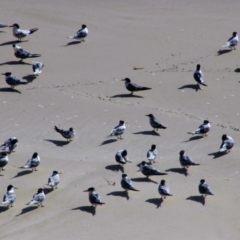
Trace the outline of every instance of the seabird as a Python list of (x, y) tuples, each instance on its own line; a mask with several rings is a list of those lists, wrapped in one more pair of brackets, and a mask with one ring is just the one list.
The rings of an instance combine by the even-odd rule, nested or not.
[(152, 145), (150, 150), (148, 150), (147, 154), (147, 158), (151, 164), (157, 162), (155, 160), (158, 154), (156, 147), (156, 145), (154, 144)]
[(42, 203), (45, 199), (45, 194), (43, 189), (41, 188), (40, 187), (35, 195), (34, 193), (32, 200), (28, 203), (25, 205), (30, 205), (37, 204), (35, 205), (40, 206), (40, 204), (42, 208), (43, 207)]
[(35, 62), (32, 64), (32, 68), (35, 76), (37, 76), (41, 73), (44, 66), (45, 65), (41, 62)]
[(170, 191), (166, 184), (166, 181), (165, 180), (161, 180), (160, 185), (159, 183), (158, 191), (162, 198), (163, 199), (164, 199), (168, 196), (172, 196), (170, 193)]
[(32, 58), (39, 57), (42, 55), (40, 54), (33, 53), (33, 54), (25, 50), (19, 46), (15, 44), (14, 44), (12, 45), (14, 49), (14, 53), (16, 57), (16, 58), (20, 58), (21, 59), (20, 62), (24, 59), (28, 58)]
[(142, 161), (140, 165), (140, 170), (144, 176), (145, 175), (148, 179), (150, 177), (148, 176), (157, 175), (167, 175), (167, 173), (160, 172), (159, 170), (150, 165), (147, 165), (145, 161)]
[(33, 28), (28, 30), (24, 30), (20, 29), (20, 26), (16, 23), (15, 23), (12, 25), (8, 27), (13, 27), (12, 33), (13, 31), (13, 36), (17, 38), (18, 40), (19, 41), (20, 41), (27, 36), (37, 31), (39, 29), (37, 28)]
[(6, 169), (2, 169), (7, 165), (9, 161), (9, 159), (7, 153), (3, 152), (1, 152), (0, 155), (0, 171), (1, 173), (1, 169), (3, 171)]
[(60, 133), (63, 137), (67, 139), (67, 141), (71, 141), (75, 136), (76, 133), (75, 132), (73, 128), (72, 127), (67, 130), (59, 129), (56, 125), (54, 129), (56, 130), (56, 132)]
[(198, 187), (200, 195), (201, 193), (203, 197), (206, 197), (208, 195), (214, 195), (211, 191), (210, 187), (209, 186), (205, 181), (204, 179), (200, 180), (200, 183)]
[(136, 189), (135, 189), (133, 184), (131, 180), (131, 178), (130, 180), (127, 176), (127, 174), (122, 174), (121, 185), (123, 189), (127, 192), (128, 190), (135, 191), (140, 191)]
[(95, 191), (95, 188), (92, 187), (82, 192), (89, 192), (89, 200), (91, 204), (95, 207), (98, 205), (106, 204), (102, 202), (100, 197), (99, 194), (98, 195)]
[(130, 162), (127, 156), (127, 150), (118, 150), (115, 156), (116, 163), (117, 162), (121, 165), (123, 165), (127, 163), (127, 162), (131, 163), (131, 160)]
[(179, 160), (181, 165), (184, 169), (188, 170), (188, 167), (193, 166), (197, 166), (201, 164), (194, 163), (192, 159), (188, 156), (186, 155), (184, 150), (181, 150), (179, 154)]
[(4, 28), (9, 26), (5, 24), (1, 24), (0, 22), (0, 28)]
[(32, 172), (35, 168), (35, 172), (36, 171), (38, 170), (36, 169), (40, 163), (40, 158), (37, 152), (35, 152), (32, 156), (32, 158), (28, 160), (26, 164), (20, 168), (28, 169), (26, 168), (32, 168)]
[(13, 207), (13, 203), (15, 202), (16, 198), (16, 196), (14, 192), (14, 189), (18, 189), (18, 188), (11, 185), (10, 184), (7, 188), (7, 191), (3, 198), (3, 202), (2, 203), (3, 205), (9, 207), (7, 208), (12, 207)]
[(239, 41), (239, 39), (237, 33), (238, 32), (233, 32), (232, 37), (228, 39), (227, 43), (223, 46), (221, 47), (220, 51), (225, 50), (223, 49), (230, 48), (231, 50), (234, 49), (234, 50), (237, 48), (235, 48), (237, 45)]
[(160, 121), (156, 118), (155, 118), (153, 114), (147, 114), (149, 115), (145, 115), (149, 117), (149, 120), (150, 124), (153, 128), (153, 129), (157, 131), (159, 129), (165, 129), (168, 127), (163, 126)]
[(24, 85), (28, 83), (29, 82), (23, 81), (21, 80), (14, 76), (13, 76), (11, 72), (5, 72), (7, 73), (2, 73), (2, 75), (5, 75), (5, 79), (6, 83), (12, 87), (13, 89), (16, 86), (20, 85)]
[(224, 152), (226, 153), (230, 152), (230, 151), (233, 147), (234, 146), (234, 142), (233, 138), (225, 134), (223, 135), (222, 136), (222, 143), (219, 150), (220, 153)]
[(55, 187), (57, 190), (57, 185), (59, 184), (60, 180), (59, 174), (63, 174), (62, 173), (57, 171), (53, 171), (52, 175), (49, 177), (47, 185), (49, 186), (54, 190)]
[(9, 153), (9, 154), (17, 147), (18, 143), (18, 139), (16, 137), (12, 137), (8, 139), (0, 146), (0, 148), (1, 148), (5, 151)]
[(125, 86), (127, 90), (131, 92), (131, 96), (133, 93), (133, 92), (138, 91), (148, 90), (152, 89), (148, 87), (143, 87), (131, 82), (132, 81), (128, 78), (124, 78), (126, 79), (122, 79), (122, 81), (125, 81)]
[(109, 136), (107, 137), (117, 136), (117, 139), (122, 139), (121, 135), (123, 134), (126, 128), (125, 122), (126, 124), (127, 122), (120, 120), (119, 123), (120, 124), (113, 128)]
[(210, 122), (211, 121), (205, 120), (204, 120), (202, 125), (199, 126), (198, 129), (197, 129), (193, 132), (192, 133), (193, 135), (198, 134), (202, 134), (203, 137), (207, 136), (207, 134), (210, 130), (211, 127)]
[(204, 82), (204, 76), (201, 70), (201, 66), (202, 65), (198, 64), (197, 63), (196, 70), (193, 75), (194, 78), (197, 83), (198, 88), (202, 90), (201, 85), (206, 86), (207, 86)]
[(83, 24), (81, 29), (77, 31), (75, 35), (73, 36), (69, 36), (68, 38), (72, 39), (76, 39), (82, 41), (80, 40), (85, 41), (84, 38), (88, 35), (88, 31), (87, 26)]

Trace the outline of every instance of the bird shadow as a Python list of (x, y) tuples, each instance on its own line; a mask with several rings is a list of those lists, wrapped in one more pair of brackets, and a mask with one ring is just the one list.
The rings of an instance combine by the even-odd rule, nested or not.
[(109, 193), (106, 195), (110, 195), (122, 197), (126, 198), (128, 201), (130, 199), (128, 193), (129, 192), (123, 191), (114, 191)]
[(231, 49), (227, 49), (223, 50), (220, 50), (216, 53), (218, 53), (218, 56), (228, 53), (232, 51)]
[(22, 209), (21, 213), (20, 213), (17, 215), (15, 216), (19, 216), (25, 214), (34, 210), (38, 209), (38, 207), (36, 206), (29, 206), (27, 207), (23, 209)]
[(21, 92), (13, 88), (0, 88), (0, 92), (13, 92), (21, 94)]
[(132, 181), (137, 182), (151, 182), (157, 184), (159, 184), (157, 182), (149, 178), (140, 177), (138, 178), (131, 178)]
[(213, 156), (213, 160), (214, 159), (224, 156), (226, 153), (222, 152), (214, 152), (207, 155), (209, 156)]
[(94, 217), (96, 213), (96, 211), (95, 207), (91, 206), (82, 206), (80, 207), (74, 208), (71, 210), (81, 210), (81, 211), (89, 213), (93, 215)]
[(163, 199), (161, 198), (150, 198), (152, 199), (148, 199), (144, 202), (146, 202), (156, 205), (156, 209), (157, 208), (161, 207), (161, 205), (163, 201)]
[(110, 140), (106, 140), (101, 143), (100, 146), (112, 143), (117, 141), (117, 139), (108, 139)]
[(57, 146), (63, 147), (64, 145), (68, 145), (69, 143), (69, 141), (59, 140), (43, 139), (46, 141), (51, 142)]
[(34, 74), (30, 74), (23, 77), (23, 79), (24, 79), (29, 83), (30, 82), (34, 82), (32, 81), (36, 79), (36, 76)]
[(0, 66), (5, 65), (21, 65), (19, 64), (24, 65), (30, 65), (32, 64), (21, 61), (7, 61), (9, 62), (0, 63)]
[(200, 203), (204, 206), (205, 204), (205, 198), (203, 196), (199, 196), (198, 195), (194, 196), (191, 196), (185, 199), (188, 200), (194, 201)]
[(189, 175), (186, 169), (184, 168), (171, 168), (164, 171), (168, 172), (172, 172), (181, 174), (187, 177)]
[(236, 73), (240, 73), (240, 68), (236, 68), (235, 71)]
[(80, 41), (70, 41), (72, 42), (68, 42), (65, 46), (64, 44), (65, 47), (74, 45), (79, 44), (82, 42)]
[(51, 188), (44, 187), (44, 194), (46, 195), (54, 191), (54, 190), (55, 189)]
[(0, 46), (10, 45), (18, 43), (18, 40), (13, 40), (15, 41), (8, 41), (0, 44)]
[[(183, 142), (186, 142), (197, 140), (202, 139), (204, 138), (201, 136), (194, 136), (190, 138), (188, 138), (190, 139)], [(190, 134), (190, 133), (189, 132), (189, 134)]]
[(105, 167), (105, 169), (110, 170), (115, 172), (119, 172), (119, 171), (123, 173), (124, 173), (124, 169), (123, 166), (119, 165), (120, 164), (117, 164), (113, 165), (109, 165)]
[(197, 92), (199, 89), (199, 88), (197, 84), (189, 84), (185, 85), (181, 86), (183, 87), (177, 88), (180, 90), (188, 88), (193, 89), (195, 89)]
[(160, 134), (153, 130), (151, 131), (143, 131), (132, 133), (135, 134), (149, 135), (156, 136), (160, 136)]
[(22, 176), (32, 173), (32, 170), (23, 170), (25, 171), (18, 172), (13, 178), (21, 177)]
[(5, 206), (0, 206), (0, 213), (7, 211), (9, 208)]
[(111, 98), (119, 98), (117, 97), (122, 98), (132, 98), (130, 97), (135, 98), (144, 98), (141, 96), (129, 94), (118, 94), (110, 97)]

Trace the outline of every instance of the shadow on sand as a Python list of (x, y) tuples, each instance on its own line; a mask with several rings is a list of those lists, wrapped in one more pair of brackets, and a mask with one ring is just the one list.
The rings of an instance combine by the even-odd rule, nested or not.
[(130, 199), (127, 191), (114, 191), (107, 194), (108, 195), (109, 195), (121, 197), (126, 198), (128, 201)]
[(222, 152), (214, 152), (207, 155), (212, 156), (213, 156), (213, 159), (215, 159), (223, 156), (227, 154), (228, 153)]
[(161, 205), (163, 201), (163, 199), (161, 198), (151, 198), (153, 199), (148, 199), (144, 202), (146, 202), (156, 205), (156, 209), (157, 208), (161, 207)]
[(22, 209), (21, 213), (20, 213), (17, 215), (15, 216), (19, 216), (25, 214), (34, 210), (38, 209), (38, 207), (36, 206), (29, 206), (27, 207), (23, 209)]
[(205, 205), (205, 198), (203, 196), (199, 196), (198, 195), (194, 196), (191, 196), (185, 199), (188, 200), (189, 200), (197, 202), (203, 204), (201, 205)]
[(0, 92), (10, 92), (17, 93), (21, 94), (21, 92), (13, 88), (0, 88)]
[(119, 171), (123, 173), (124, 173), (124, 169), (123, 166), (122, 166), (118, 164), (113, 164), (115, 165), (109, 165), (105, 167), (105, 169), (110, 170), (115, 172), (119, 172)]
[(24, 170), (22, 171), (17, 173), (13, 178), (15, 178), (23, 176), (34, 172), (31, 170)]
[(151, 182), (157, 184), (159, 184), (157, 182), (149, 178), (139, 177), (141, 178), (131, 178), (132, 181), (137, 182)]
[(171, 168), (164, 171), (168, 172), (172, 172), (181, 174), (187, 177), (189, 175), (186, 169), (184, 168)]
[(132, 133), (135, 134), (149, 135), (155, 136), (159, 136), (161, 135), (157, 132), (153, 130), (151, 131), (143, 131)]
[(117, 141), (117, 139), (110, 139), (103, 141), (100, 145), (100, 146), (112, 143)]
[(52, 143), (56, 145), (57, 146), (63, 147), (64, 145), (68, 145), (70, 142), (69, 141), (59, 140), (44, 139), (44, 140)]
[(93, 215), (94, 217), (96, 213), (96, 208), (92, 206), (83, 206), (81, 207), (74, 208), (71, 210), (81, 210), (81, 211), (89, 213)]
[(199, 90), (199, 88), (197, 84), (189, 84), (185, 85), (181, 86), (183, 87), (177, 88), (180, 90), (188, 88), (189, 89), (193, 89), (197, 91)]
[(110, 97), (111, 98), (144, 98), (142, 96), (127, 94), (119, 94), (115, 95)]

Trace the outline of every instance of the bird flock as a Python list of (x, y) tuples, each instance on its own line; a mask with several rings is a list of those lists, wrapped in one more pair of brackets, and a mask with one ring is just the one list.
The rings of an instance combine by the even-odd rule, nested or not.
[[(155, 143), (151, 147), (148, 152), (147, 150), (146, 159), (150, 162), (142, 161), (139, 165), (139, 170), (147, 179), (151, 176), (158, 175), (163, 176), (168, 174), (157, 169), (153, 165), (156, 161), (158, 153)], [(4, 167), (8, 164), (9, 160), (8, 156), (15, 150), (18, 145), (18, 139), (15, 137), (11, 137), (4, 142), (0, 147), (0, 174), (4, 171)], [(20, 42), (25, 38), (38, 30), (38, 28), (34, 28), (27, 30), (21, 30), (19, 24), (16, 23), (10, 26), (5, 24), (0, 24), (0, 28), (8, 27), (12, 27), (13, 36)], [(22, 63), (23, 59), (41, 57), (41, 54), (36, 53), (32, 53), (13, 43), (14, 54)], [(10, 184), (7, 188), (6, 192), (4, 195), (2, 204), (7, 207), (12, 207), (16, 199), (14, 191), (17, 187)], [(219, 154), (224, 154), (230, 152), (234, 145), (234, 141), (233, 138), (223, 133), (222, 138), (222, 142), (219, 149)], [(187, 173), (189, 166), (198, 166), (201, 164), (193, 162), (192, 158), (185, 154), (185, 150), (181, 150), (179, 153), (179, 160), (180, 164)], [(89, 193), (89, 200), (93, 207), (105, 204), (101, 199), (93, 186), (83, 191)], [(27, 205), (32, 205), (43, 206), (43, 202), (45, 199), (45, 188), (39, 188)], [(129, 78), (124, 78), (125, 86), (132, 96), (137, 91), (151, 90), (152, 88), (140, 86), (135, 83), (132, 83)], [(28, 169), (32, 169), (32, 171), (37, 171), (37, 168), (41, 162), (39, 154), (35, 152), (25, 165), (19, 168)], [(28, 83), (17, 78), (10, 72), (1, 73), (5, 76), (6, 83), (13, 88), (19, 85), (24, 85)], [(109, 137), (116, 137), (120, 140), (126, 129), (126, 121), (120, 120), (118, 125), (111, 130)], [(123, 170), (125, 163), (131, 163), (127, 156), (128, 153), (126, 149), (117, 151), (115, 155), (115, 160)], [(197, 84), (197, 88), (202, 90), (202, 86), (208, 86), (204, 82), (204, 76), (201, 70), (201, 65), (197, 64), (193, 77)], [(202, 137), (206, 137), (211, 128), (210, 121), (205, 119), (202, 124), (194, 131), (189, 133), (194, 135), (199, 133)], [(132, 191), (140, 191), (135, 188), (130, 178), (128, 178), (127, 174), (123, 173), (120, 183), (125, 192)], [(55, 126), (54, 130), (63, 136), (67, 141), (72, 141), (77, 134), (71, 126), (68, 130), (61, 129)], [(60, 181), (60, 172), (54, 170), (52, 174), (48, 179), (47, 185), (53, 190), (57, 188)], [(197, 189), (204, 199), (208, 195), (213, 195), (213, 194), (209, 186), (204, 179), (201, 179)], [(235, 49), (239, 41), (237, 32), (233, 32), (232, 36), (225, 45), (221, 47), (220, 51), (227, 49)], [(159, 184), (158, 191), (163, 201), (167, 197), (171, 196), (169, 188), (166, 184), (166, 180), (162, 179)], [(89, 33), (86, 25), (84, 23), (81, 29), (73, 36), (69, 36), (70, 39), (76, 39), (82, 42), (84, 42)], [(153, 128), (153, 131), (158, 131), (158, 129), (168, 129), (152, 114), (148, 114), (150, 126)], [(34, 76), (38, 76), (42, 71), (44, 64), (40, 62), (34, 62), (32, 65)]]

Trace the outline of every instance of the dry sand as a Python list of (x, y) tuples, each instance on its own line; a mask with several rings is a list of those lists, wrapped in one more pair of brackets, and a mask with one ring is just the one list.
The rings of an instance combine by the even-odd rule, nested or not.
[[(238, 204), (240, 200), (239, 185), (240, 175), (239, 152), (240, 108), (239, 73), (235, 71), (239, 68), (240, 47), (235, 51), (220, 55), (217, 54), (218, 49), (223, 45), (240, 24), (239, 14), (240, 2), (236, 0), (224, 1), (179, 1), (175, 0), (125, 1), (56, 1), (10, 0), (1, 3), (0, 12), (2, 23), (8, 24), (19, 23), (22, 29), (37, 27), (40, 29), (19, 45), (30, 51), (43, 54), (41, 58), (35, 59), (42, 61), (45, 65), (43, 72), (37, 79), (25, 86), (16, 87), (16, 91), (7, 91), (4, 76), (1, 77), (0, 92), (1, 124), (1, 142), (12, 136), (19, 138), (19, 145), (15, 152), (9, 156), (10, 162), (6, 167), (5, 176), (1, 177), (1, 190), (0, 195), (4, 195), (6, 187), (10, 184), (16, 185), (19, 189), (14, 207), (6, 211), (5, 207), (0, 206), (0, 239), (182, 239), (239, 239), (240, 231), (240, 213)], [(158, 161), (155, 166), (163, 171), (168, 170), (169, 175), (164, 177), (174, 197), (170, 197), (159, 206), (160, 198), (157, 189), (158, 185), (152, 182), (143, 181), (141, 172), (137, 172), (137, 164), (146, 159), (146, 152), (152, 144), (156, 144), (159, 152)], [(11, 71), (16, 77), (23, 78), (33, 73), (30, 64), (17, 64), (11, 44), (15, 40), (10, 29), (5, 28), (0, 31), (1, 43), (0, 72)], [(114, 157), (117, 149), (128, 149), (131, 162), (125, 166), (125, 171), (129, 177), (139, 179), (133, 183), (141, 191), (130, 193), (129, 201), (122, 193), (120, 184), (121, 172), (112, 171), (112, 165), (116, 164)], [(63, 172), (59, 188), (55, 191), (47, 194), (43, 208), (29, 208), (26, 204), (39, 187), (44, 185), (54, 169)], [(233, 137), (236, 143), (232, 153), (214, 159), (214, 153), (218, 151), (221, 141), (221, 136), (225, 133)], [(183, 174), (178, 159), (178, 152), (183, 149), (202, 166), (190, 168), (188, 177)], [(196, 129), (204, 119), (212, 120), (212, 128), (207, 138), (188, 141), (191, 137), (188, 132)], [(21, 175), (22, 170), (17, 168), (26, 162), (36, 150), (40, 154), (41, 162), (37, 172)], [(134, 82), (154, 89), (137, 93), (138, 97), (129, 97), (128, 93), (120, 79), (130, 77)], [(127, 128), (122, 140), (105, 142), (107, 136), (120, 119), (128, 120)], [(94, 215), (88, 199), (88, 194), (81, 192), (93, 185), (106, 204), (97, 208)], [(194, 88), (193, 72), (198, 62), (202, 65), (208, 87), (196, 92)], [(88, 25), (89, 35), (84, 43), (70, 44), (66, 37), (74, 34), (84, 23)], [(215, 195), (206, 199), (205, 206), (199, 201), (198, 184), (201, 178), (206, 179)], [(53, 130), (54, 124), (65, 128), (74, 127), (77, 133), (77, 138), (69, 144)], [(168, 128), (159, 132), (160, 136), (152, 134), (148, 119), (145, 115), (150, 113), (155, 114)], [(163, 177), (157, 176), (150, 178), (158, 183)], [(116, 182), (115, 186), (109, 185), (103, 178)], [(142, 70), (133, 70), (134, 67), (142, 67)], [(34, 59), (23, 61), (31, 64)]]

